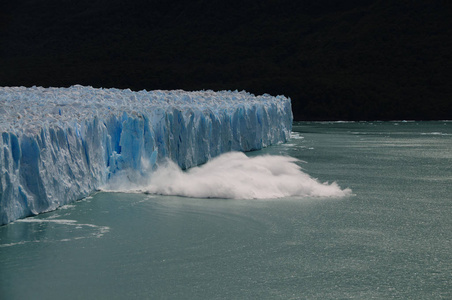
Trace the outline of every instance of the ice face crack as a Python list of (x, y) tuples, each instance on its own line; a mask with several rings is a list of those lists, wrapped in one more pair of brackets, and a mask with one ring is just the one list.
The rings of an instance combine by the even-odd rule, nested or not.
[(183, 169), (199, 165), (211, 158), (230, 151), (247, 151), (260, 149), (289, 139), (293, 120), (290, 99), (283, 96), (274, 97), (269, 95), (256, 96), (246, 92), (230, 91), (215, 92), (211, 91), (186, 92), (181, 90), (171, 91), (138, 91), (111, 89), (96, 89), (91, 87), (73, 86), (69, 88), (13, 87), (0, 87), (0, 224), (5, 224), (21, 218), (52, 210), (85, 197), (109, 181), (117, 173), (132, 169), (136, 174), (152, 172), (161, 161), (169, 159), (175, 162)]

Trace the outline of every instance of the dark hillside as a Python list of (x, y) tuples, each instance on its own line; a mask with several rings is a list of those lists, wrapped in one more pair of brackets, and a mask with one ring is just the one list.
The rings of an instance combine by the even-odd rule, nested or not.
[(24, 85), (63, 86), (78, 84), (105, 87), (140, 89), (214, 89), (243, 89), (255, 93), (283, 94), (292, 98), (295, 120), (452, 119), (452, 5), (450, 1), (338, 1), (328, 0), (314, 1), (262, 0), (223, 1), (215, 0), (180, 1), (64, 0), (19, 0), (0, 3), (0, 86)]

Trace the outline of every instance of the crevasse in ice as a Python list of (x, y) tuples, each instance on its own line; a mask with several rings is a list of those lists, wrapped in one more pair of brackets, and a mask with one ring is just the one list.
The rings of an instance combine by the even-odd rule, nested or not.
[(45, 212), (87, 196), (104, 184), (117, 172), (129, 169), (144, 173), (152, 172), (163, 158), (169, 158), (185, 169), (205, 162), (210, 158), (229, 151), (249, 151), (288, 140), (291, 131), (292, 115), (290, 99), (283, 96), (274, 97), (269, 95), (255, 96), (246, 92), (230, 91), (215, 92), (211, 91), (186, 92), (181, 90), (169, 91), (136, 91), (113, 89), (98, 89), (90, 87), (73, 86), (69, 88), (13, 87), (0, 87), (0, 224), (5, 224), (20, 218)]

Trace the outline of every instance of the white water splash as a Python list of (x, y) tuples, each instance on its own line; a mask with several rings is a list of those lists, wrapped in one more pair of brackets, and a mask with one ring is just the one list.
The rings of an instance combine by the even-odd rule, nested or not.
[(192, 168), (186, 171), (181, 170), (174, 162), (169, 161), (160, 167), (149, 176), (145, 182), (139, 180), (129, 181), (137, 176), (122, 176), (115, 178), (110, 185), (103, 190), (127, 192), (143, 192), (153, 194), (182, 196), (200, 198), (258, 199), (290, 197), (344, 197), (351, 194), (351, 189), (342, 189), (335, 183), (321, 183), (304, 173), (296, 163), (298, 160), (293, 157), (268, 155), (249, 157), (240, 152), (230, 152), (213, 159), (201, 166)]

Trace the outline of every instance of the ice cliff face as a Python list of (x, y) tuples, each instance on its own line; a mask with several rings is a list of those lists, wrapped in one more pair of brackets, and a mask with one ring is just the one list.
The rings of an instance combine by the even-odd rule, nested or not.
[(101, 89), (79, 86), (67, 88), (48, 88), (0, 87), (0, 224), (5, 224), (20, 218), (52, 210), (88, 195), (107, 182), (116, 172), (129, 169), (144, 173), (152, 172), (162, 158), (169, 158), (185, 169), (200, 164), (222, 153), (230, 151), (249, 151), (287, 140), (291, 131), (292, 117), (290, 100), (282, 96), (273, 97), (268, 95), (257, 96), (244, 92), (224, 92), (203, 91), (197, 92), (171, 91), (133, 92), (129, 90)]

